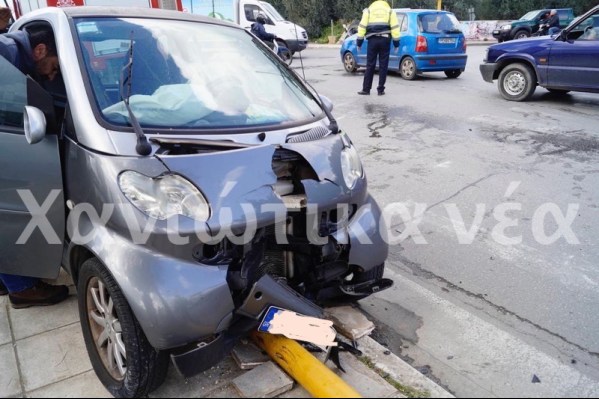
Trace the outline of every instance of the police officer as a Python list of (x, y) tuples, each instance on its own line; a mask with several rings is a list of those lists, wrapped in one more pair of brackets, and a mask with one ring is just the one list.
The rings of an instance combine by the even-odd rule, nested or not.
[(398, 51), (400, 42), (400, 30), (396, 13), (392, 10), (387, 1), (383, 0), (377, 0), (372, 3), (369, 8), (365, 9), (359, 25), (357, 43), (358, 51), (360, 51), (365, 38), (368, 38), (367, 68), (364, 76), (363, 89), (357, 94), (364, 95), (369, 95), (372, 87), (375, 69), (378, 57), (379, 67), (379, 84), (377, 88), (378, 95), (384, 95), (390, 54), (390, 45), (392, 40), (397, 52)]

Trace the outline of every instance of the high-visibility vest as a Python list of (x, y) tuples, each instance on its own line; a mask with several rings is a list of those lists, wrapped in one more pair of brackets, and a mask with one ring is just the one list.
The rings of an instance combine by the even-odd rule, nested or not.
[(369, 5), (371, 6), (363, 11), (363, 15), (358, 28), (358, 39), (363, 39), (368, 33), (368, 35), (380, 33), (390, 33), (394, 41), (398, 41), (400, 37), (400, 29), (396, 13), (392, 10), (387, 1), (382, 0), (378, 0)]

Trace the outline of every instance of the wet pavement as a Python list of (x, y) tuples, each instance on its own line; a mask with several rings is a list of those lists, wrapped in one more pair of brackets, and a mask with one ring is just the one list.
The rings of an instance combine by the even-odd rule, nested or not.
[[(398, 238), (391, 251), (388, 275), (396, 281), (396, 289), (363, 302), (363, 308), (377, 318), (387, 334), (381, 337), (419, 367), (430, 366), (430, 372), (459, 396), (482, 394), (501, 396), (518, 395), (560, 394), (569, 390), (584, 396), (599, 395), (599, 320), (595, 315), (599, 305), (599, 247), (596, 240), (599, 235), (599, 95), (582, 93), (556, 96), (539, 87), (531, 102), (515, 103), (502, 100), (496, 85), (484, 82), (477, 68), (484, 57), (485, 46), (470, 46), (468, 70), (457, 80), (446, 79), (442, 73), (431, 73), (410, 83), (393, 74), (388, 78), (385, 98), (356, 96), (364, 75), (345, 73), (337, 50), (319, 49), (304, 53), (305, 76), (321, 93), (333, 99), (337, 120), (359, 149), (368, 176), (371, 193), (384, 206), (396, 211), (391, 232)], [(534, 374), (543, 382), (531, 383)]]

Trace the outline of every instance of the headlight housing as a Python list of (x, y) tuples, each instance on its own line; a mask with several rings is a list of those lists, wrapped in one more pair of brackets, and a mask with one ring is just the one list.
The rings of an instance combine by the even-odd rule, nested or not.
[(353, 189), (355, 186), (358, 180), (364, 177), (364, 171), (363, 166), (358, 153), (355, 147), (351, 144), (350, 144), (344, 148), (341, 153), (341, 163), (343, 175), (346, 184), (348, 188)]
[(169, 174), (154, 178), (148, 177), (135, 171), (124, 171), (119, 177), (119, 186), (122, 192), (133, 205), (148, 216), (160, 220), (165, 220), (176, 215), (182, 215), (201, 222), (207, 221), (210, 216), (210, 207), (205, 197), (192, 183), (179, 175)]
[(504, 24), (501, 28), (502, 30), (507, 31), (511, 30), (512, 28), (513, 27), (509, 24), (505, 25)]

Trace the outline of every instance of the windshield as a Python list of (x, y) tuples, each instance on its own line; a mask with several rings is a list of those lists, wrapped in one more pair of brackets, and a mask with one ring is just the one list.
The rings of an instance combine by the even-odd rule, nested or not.
[(323, 116), (323, 111), (309, 91), (278, 59), (274, 53), (258, 43), (257, 39), (243, 30), (231, 27), (202, 23), (169, 20), (100, 18), (75, 20), (85, 69), (89, 77), (95, 101), (104, 119), (112, 125), (130, 126), (128, 111), (120, 95), (120, 85), (125, 75), (121, 72), (128, 61), (130, 45), (134, 43), (130, 105), (142, 127), (166, 127), (174, 129), (199, 129), (246, 128), (256, 126), (275, 126), (304, 122)]
[(420, 32), (427, 33), (462, 33), (461, 25), (457, 19), (453, 14), (445, 13), (431, 13), (429, 14), (423, 14), (419, 15), (418, 20)]
[(531, 21), (535, 20), (538, 15), (540, 11), (536, 10), (538, 11), (533, 11), (529, 12), (519, 19), (522, 20), (527, 21)]
[(271, 15), (274, 20), (279, 21), (285, 21), (285, 18), (281, 16), (281, 14), (269, 3), (265, 2), (261, 2), (262, 7), (267, 10), (267, 12)]

